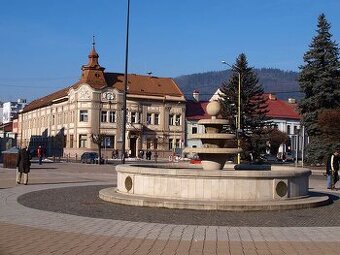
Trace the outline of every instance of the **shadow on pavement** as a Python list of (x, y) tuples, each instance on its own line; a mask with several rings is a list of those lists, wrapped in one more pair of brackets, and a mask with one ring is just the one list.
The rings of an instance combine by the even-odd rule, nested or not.
[(26, 185), (38, 185), (53, 184), (70, 184), (85, 183), (96, 182), (92, 180), (85, 180), (83, 181), (67, 181), (51, 182), (41, 182), (29, 183)]
[(315, 197), (317, 197), (328, 196), (331, 201), (331, 202), (339, 200), (339, 196), (334, 194), (323, 192), (315, 192), (311, 191), (309, 192), (310, 196)]
[(55, 167), (32, 167), (29, 169), (33, 170), (31, 169), (45, 169), (43, 170), (48, 169), (59, 169)]

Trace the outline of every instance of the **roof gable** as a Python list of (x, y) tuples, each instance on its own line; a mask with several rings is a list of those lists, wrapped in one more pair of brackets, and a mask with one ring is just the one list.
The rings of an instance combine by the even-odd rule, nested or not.
[(198, 102), (194, 101), (188, 101), (186, 104), (186, 119), (189, 120), (195, 120), (206, 119), (210, 118), (210, 115), (207, 114), (206, 109), (207, 106), (209, 102), (207, 101)]

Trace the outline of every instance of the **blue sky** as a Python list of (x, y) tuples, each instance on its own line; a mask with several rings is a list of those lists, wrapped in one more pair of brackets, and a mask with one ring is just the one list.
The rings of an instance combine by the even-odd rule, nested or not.
[[(184, 74), (221, 70), (226, 67), (221, 64), (222, 59), (232, 64), (240, 53), (244, 52), (247, 56), (250, 65), (257, 68), (268, 67), (297, 71), (302, 62), (303, 55), (315, 34), (318, 15), (324, 12), (332, 27), (333, 40), (340, 42), (340, 1), (334, 0), (217, 0), (131, 0), (129, 73), (145, 74), (150, 71), (156, 76), (175, 77)], [(0, 100), (7, 101), (21, 98), (34, 99), (70, 85), (79, 79), (81, 65), (86, 64), (92, 41), (92, 35), (96, 35), (96, 49), (100, 56), (100, 64), (109, 72), (124, 72), (126, 15), (127, 0), (61, 0), (57, 1), (49, 0), (0, 0), (0, 52), (1, 56), (0, 77)]]

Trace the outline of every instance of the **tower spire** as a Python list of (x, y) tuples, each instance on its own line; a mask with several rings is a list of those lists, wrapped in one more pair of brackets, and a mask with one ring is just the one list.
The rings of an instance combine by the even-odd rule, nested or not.
[(93, 34), (92, 39), (92, 48), (89, 55), (88, 56), (88, 63), (87, 65), (83, 65), (81, 69), (82, 71), (81, 82), (85, 82), (92, 85), (101, 87), (106, 85), (105, 77), (104, 76), (104, 72), (105, 68), (101, 67), (98, 61), (99, 57), (99, 56), (95, 49), (95, 37)]
[(95, 35), (93, 35), (92, 38), (92, 47), (94, 50), (95, 46)]

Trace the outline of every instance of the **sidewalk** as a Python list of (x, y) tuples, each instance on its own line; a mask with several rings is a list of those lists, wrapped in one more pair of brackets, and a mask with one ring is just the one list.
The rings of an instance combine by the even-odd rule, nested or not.
[[(183, 225), (160, 223), (151, 223), (140, 221), (130, 221), (93, 218), (45, 211), (29, 208), (17, 203), (17, 198), (24, 194), (53, 188), (72, 187), (84, 187), (90, 185), (116, 185), (116, 174), (112, 165), (88, 165), (73, 163), (51, 163), (40, 166), (33, 163), (28, 185), (15, 185), (15, 169), (0, 169), (0, 254), (90, 254), (234, 254), (318, 254), (332, 255), (339, 254), (340, 236), (340, 226), (328, 227), (237, 227), (230, 225), (223, 226), (193, 225)], [(310, 185), (313, 191), (326, 192), (324, 180), (320, 177), (311, 179)], [(340, 191), (336, 191), (332, 194), (339, 196)], [(339, 216), (338, 211), (333, 212)], [(326, 216), (321, 220), (327, 220)]]

